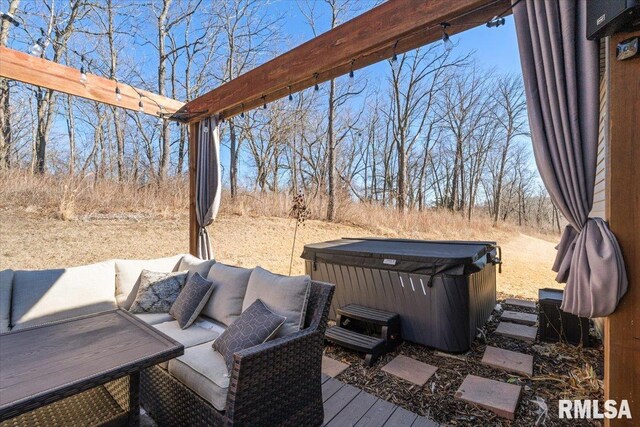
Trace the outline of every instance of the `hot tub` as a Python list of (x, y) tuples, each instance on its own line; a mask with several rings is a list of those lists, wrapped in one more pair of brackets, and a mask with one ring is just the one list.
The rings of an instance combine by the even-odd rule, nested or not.
[(351, 303), (398, 313), (401, 319), (402, 338), (447, 352), (463, 352), (468, 350), (472, 341), (489, 317), (496, 302), (496, 277), (495, 266), (499, 261), (495, 242), (431, 241), (363, 238), (359, 239), (345, 238), (338, 240), (306, 245), (302, 254), (306, 262), (306, 271), (312, 279), (336, 284), (329, 317), (335, 319), (336, 309)]

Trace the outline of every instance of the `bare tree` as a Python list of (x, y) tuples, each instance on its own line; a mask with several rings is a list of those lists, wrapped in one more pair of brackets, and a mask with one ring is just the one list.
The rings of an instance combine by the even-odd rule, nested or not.
[[(12, 145), (12, 135), (10, 115), (10, 88), (8, 79), (0, 78), (0, 165), (0, 169), (10, 167), (10, 156)], [(0, 21), (1, 22), (0, 31), (0, 46), (7, 46), (8, 39), (10, 30), (12, 26), (12, 21), (3, 16)], [(7, 16), (15, 16), (20, 2), (20, 0), (11, 0), (7, 12)]]
[(505, 170), (512, 145), (515, 139), (520, 136), (527, 135), (527, 123), (526, 104), (524, 96), (524, 92), (521, 79), (514, 76), (508, 76), (498, 80), (495, 89), (495, 98), (496, 104), (495, 117), (501, 129), (501, 138), (496, 145), (499, 155), (497, 163), (498, 167), (494, 177), (495, 187), (493, 191), (493, 202), (494, 206), (493, 219), (494, 225), (497, 224), (500, 215), (502, 191)]

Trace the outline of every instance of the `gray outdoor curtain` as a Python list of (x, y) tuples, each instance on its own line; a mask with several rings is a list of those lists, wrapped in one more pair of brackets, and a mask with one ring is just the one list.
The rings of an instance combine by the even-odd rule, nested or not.
[(211, 243), (206, 227), (212, 223), (217, 215), (220, 203), (221, 189), (220, 148), (219, 150), (220, 141), (218, 121), (214, 115), (199, 122), (197, 140), (196, 187), (196, 214), (198, 225), (198, 233), (197, 256), (202, 259), (212, 259), (213, 255)]
[(598, 43), (586, 40), (586, 2), (581, 0), (541, 1), (524, 0), (513, 8), (526, 93), (528, 114), (536, 162), (543, 181), (554, 204), (569, 222), (562, 236), (553, 268), (558, 274), (556, 280), (566, 284), (561, 310), (585, 317), (601, 317), (612, 313), (627, 289), (628, 284), (620, 247), (606, 222), (600, 218), (588, 218), (592, 206), (597, 154), (599, 107), (599, 80)]

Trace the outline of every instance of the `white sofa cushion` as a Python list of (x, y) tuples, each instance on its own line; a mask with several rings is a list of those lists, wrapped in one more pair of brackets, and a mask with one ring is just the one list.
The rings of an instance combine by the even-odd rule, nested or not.
[(185, 254), (181, 260), (177, 271), (188, 271), (188, 275), (187, 279), (197, 272), (204, 278), (206, 278), (211, 268), (216, 262), (215, 260), (204, 260), (194, 256), (190, 254)]
[(14, 272), (11, 314), (11, 324), (13, 329), (19, 329), (31, 326), (117, 308), (114, 293), (115, 273), (114, 260), (94, 264), (63, 269), (39, 270), (19, 270)]
[(211, 341), (197, 346), (186, 349), (184, 355), (169, 361), (168, 370), (173, 376), (209, 403), (220, 412), (225, 410), (229, 384), (229, 377), (226, 365), (223, 357), (217, 351), (213, 350)]
[(253, 270), (239, 267), (229, 266), (218, 262), (212, 266), (207, 277), (214, 285), (214, 290), (209, 300), (202, 310), (202, 314), (228, 326), (241, 314), (248, 282)]
[(250, 277), (242, 308), (243, 312), (259, 298), (270, 310), (288, 319), (278, 330), (275, 335), (276, 338), (292, 334), (298, 331), (303, 327), (310, 287), (310, 277), (306, 275), (300, 276), (285, 276), (272, 273), (259, 267), (255, 267)]
[(143, 269), (155, 272), (170, 272), (177, 271), (183, 255), (182, 254), (170, 257), (146, 260), (115, 260), (115, 295), (118, 305), (122, 308), (129, 310), (137, 294), (140, 276)]
[(153, 325), (156, 329), (182, 344), (186, 348), (195, 346), (215, 339), (220, 335), (217, 331), (203, 328), (194, 325), (182, 330), (177, 321), (170, 321), (154, 325)]
[(14, 274), (13, 270), (8, 269), (0, 271), (0, 333), (10, 331), (11, 311), (11, 307), (12, 287)]
[(171, 316), (167, 313), (140, 313), (135, 315), (136, 317), (150, 325), (154, 325), (166, 322), (169, 322), (173, 320)]

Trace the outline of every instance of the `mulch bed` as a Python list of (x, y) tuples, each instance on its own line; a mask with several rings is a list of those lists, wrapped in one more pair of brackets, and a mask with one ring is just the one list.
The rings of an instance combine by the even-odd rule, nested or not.
[[(327, 356), (351, 365), (336, 378), (418, 414), (426, 416), (440, 423), (457, 426), (530, 426), (537, 425), (556, 426), (603, 425), (600, 421), (558, 419), (558, 399), (594, 399), (604, 402), (602, 379), (604, 355), (602, 343), (591, 330), (591, 347), (576, 347), (564, 344), (528, 343), (498, 335), (493, 333), (499, 322), (499, 313), (494, 311), (482, 334), (473, 343), (469, 352), (455, 357), (438, 355), (433, 349), (406, 341), (393, 352), (382, 356), (371, 369), (363, 366), (363, 355), (328, 343), (324, 351)], [(523, 389), (515, 420), (510, 421), (500, 417), (489, 411), (454, 398), (455, 393), (467, 374), (521, 385)], [(486, 345), (534, 355), (534, 373), (532, 378), (510, 373), (480, 364)], [(422, 388), (381, 371), (381, 368), (399, 354), (405, 355), (438, 367), (437, 371)], [(529, 309), (519, 309), (509, 306), (508, 310), (534, 312)], [(504, 300), (499, 300), (504, 309)]]

